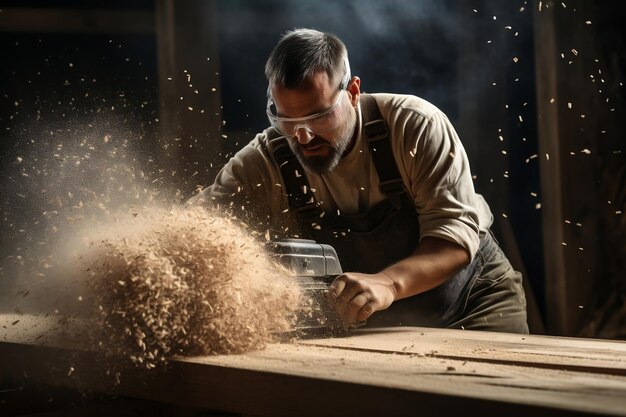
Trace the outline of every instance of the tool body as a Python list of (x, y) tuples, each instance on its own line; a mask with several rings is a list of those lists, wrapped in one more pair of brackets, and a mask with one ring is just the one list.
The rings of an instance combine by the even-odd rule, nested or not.
[(289, 239), (268, 243), (268, 249), (276, 261), (290, 270), (303, 292), (302, 302), (303, 304), (299, 310), (295, 330), (300, 335), (338, 335), (345, 333), (347, 329), (341, 321), (327, 295), (329, 285), (343, 272), (335, 249), (331, 245), (317, 243), (313, 240), (305, 239)]

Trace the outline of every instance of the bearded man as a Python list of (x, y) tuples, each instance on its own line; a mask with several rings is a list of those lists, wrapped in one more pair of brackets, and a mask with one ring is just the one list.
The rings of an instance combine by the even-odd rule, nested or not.
[(334, 35), (310, 29), (298, 29), (285, 33), (268, 58), (265, 69), (268, 85), (266, 111), (270, 125), (232, 158), (217, 175), (214, 183), (192, 199), (189, 203), (217, 205), (238, 211), (261, 230), (267, 230), (273, 240), (298, 236), (329, 244), (336, 249), (345, 273), (334, 280), (330, 288), (339, 315), (347, 325), (365, 321), (372, 325), (413, 325), (527, 333), (526, 306), (521, 275), (513, 269), (489, 230), (493, 217), (485, 200), (474, 190), (468, 158), (457, 134), (445, 114), (429, 102), (415, 96), (394, 94), (361, 94), (360, 78), (351, 74), (346, 45)]

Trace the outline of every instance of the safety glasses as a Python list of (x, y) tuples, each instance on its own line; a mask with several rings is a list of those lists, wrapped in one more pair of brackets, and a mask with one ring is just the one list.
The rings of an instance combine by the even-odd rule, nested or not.
[(276, 116), (275, 110), (275, 106), (272, 100), (268, 100), (267, 115), (272, 126), (281, 134), (287, 137), (292, 137), (296, 136), (297, 131), (303, 128), (317, 134), (322, 135), (333, 132), (341, 123), (341, 117), (339, 117), (339, 106), (346, 90), (342, 89), (339, 93), (337, 99), (333, 105), (327, 109), (323, 111), (309, 116), (297, 118), (288, 118)]
[(341, 101), (345, 93), (351, 77), (349, 64), (346, 58), (345, 61), (346, 71), (339, 87), (339, 93), (337, 98), (333, 105), (323, 111), (308, 116), (297, 118), (291, 118), (281, 117), (277, 115), (276, 106), (268, 90), (268, 99), (266, 111), (269, 120), (272, 126), (281, 134), (287, 137), (294, 137), (298, 131), (303, 128), (310, 132), (323, 136), (334, 132), (341, 124), (342, 120), (340, 108)]

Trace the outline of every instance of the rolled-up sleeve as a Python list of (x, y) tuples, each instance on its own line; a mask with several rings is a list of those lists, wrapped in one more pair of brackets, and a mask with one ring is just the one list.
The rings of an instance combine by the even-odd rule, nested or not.
[(455, 130), (443, 112), (436, 112), (426, 117), (420, 114), (408, 115), (413, 123), (406, 123), (414, 128), (405, 130), (405, 142), (409, 147), (406, 161), (409, 168), (409, 177), (410, 189), (419, 215), (420, 229), (420, 240), (427, 236), (440, 238), (457, 243), (466, 249), (472, 258), (479, 248), (479, 223), (476, 196), (471, 176), (468, 158)]

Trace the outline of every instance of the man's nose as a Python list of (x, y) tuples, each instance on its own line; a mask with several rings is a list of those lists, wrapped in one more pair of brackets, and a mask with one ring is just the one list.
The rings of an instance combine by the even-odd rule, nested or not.
[(313, 132), (306, 126), (299, 126), (295, 128), (294, 136), (298, 141), (301, 144), (305, 145), (309, 143), (315, 136)]

